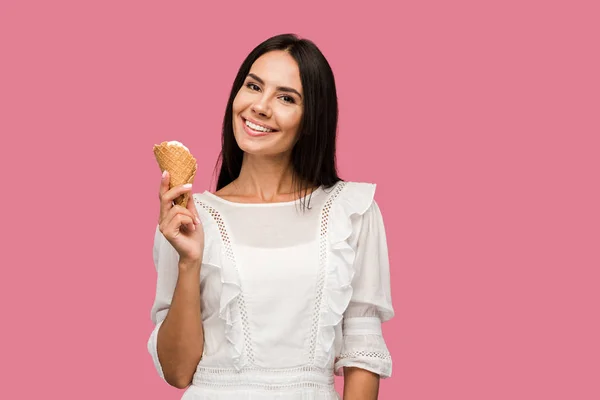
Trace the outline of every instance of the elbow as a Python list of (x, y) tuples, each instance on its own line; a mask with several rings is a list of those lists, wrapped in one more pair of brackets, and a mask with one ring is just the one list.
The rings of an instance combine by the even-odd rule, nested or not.
[(170, 386), (172, 386), (179, 389), (184, 389), (191, 385), (191, 380), (186, 382), (185, 380), (180, 380), (182, 381), (173, 382), (175, 383)]
[(203, 344), (196, 349), (189, 348), (189, 345), (186, 349), (177, 348), (164, 350), (159, 344), (165, 344), (161, 342), (156, 344), (156, 347), (151, 347), (151, 352), (153, 355), (155, 364), (163, 380), (171, 386), (180, 389), (184, 389), (191, 384), (195, 373), (202, 356), (204, 348)]
[(192, 382), (193, 374), (191, 375), (187, 374), (173, 375), (173, 376), (165, 374), (165, 381), (171, 386), (180, 389), (184, 389), (188, 387)]
[(201, 356), (195, 358), (184, 365), (180, 365), (176, 368), (168, 371), (164, 371), (164, 379), (169, 385), (179, 389), (184, 389), (191, 385), (198, 365), (202, 357)]

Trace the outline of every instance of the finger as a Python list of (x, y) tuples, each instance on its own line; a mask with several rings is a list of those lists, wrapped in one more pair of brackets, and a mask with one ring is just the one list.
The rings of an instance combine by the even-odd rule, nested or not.
[(170, 226), (175, 224), (177, 228), (181, 224), (177, 218), (186, 217), (192, 224), (194, 223), (195, 215), (191, 213), (188, 209), (178, 205), (174, 205), (168, 212), (165, 216), (164, 221), (163, 221), (166, 226)]
[[(191, 192), (192, 188), (192, 184), (188, 183), (185, 184), (176, 186), (170, 189), (164, 193), (162, 197), (163, 201), (173, 202), (174, 200), (183, 194), (187, 192)], [(190, 196), (191, 198), (191, 193)]]
[(196, 229), (193, 222), (193, 218), (188, 215), (181, 213), (177, 213), (173, 214), (170, 212), (168, 216), (162, 221), (161, 226), (161, 231), (166, 232), (170, 235), (176, 236), (182, 229), (185, 230), (192, 231)]
[(193, 217), (187, 216), (189, 215), (178, 214), (176, 218), (179, 220), (177, 222), (179, 225), (180, 230), (183, 226), (186, 230), (191, 231), (195, 231), (196, 228)]
[(159, 190), (159, 198), (163, 198), (161, 197), (169, 190), (169, 186), (170, 176), (167, 170), (165, 169), (162, 173), (160, 185)]
[(169, 189), (170, 175), (166, 169), (162, 172), (161, 181), (159, 191), (160, 208), (159, 215), (159, 221), (161, 221), (172, 206), (172, 202), (164, 198), (165, 194)]
[(199, 214), (195, 205), (195, 203), (192, 195), (190, 195), (188, 200), (187, 207), (186, 207), (194, 216), (195, 221), (193, 221), (197, 224), (200, 224), (201, 222), (200, 217), (199, 219)]

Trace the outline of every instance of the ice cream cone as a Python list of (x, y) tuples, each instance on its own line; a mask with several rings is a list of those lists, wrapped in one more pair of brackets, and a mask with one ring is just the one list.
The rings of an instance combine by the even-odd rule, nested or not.
[[(177, 141), (165, 141), (158, 145), (154, 145), (153, 151), (162, 173), (166, 169), (170, 175), (169, 189), (184, 184), (193, 182), (197, 169), (196, 159), (192, 155), (186, 146)], [(187, 192), (175, 199), (175, 204), (186, 207), (191, 192)]]

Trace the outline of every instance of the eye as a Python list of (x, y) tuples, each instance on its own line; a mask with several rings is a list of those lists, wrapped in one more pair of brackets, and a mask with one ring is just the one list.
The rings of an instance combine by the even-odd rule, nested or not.
[(249, 88), (252, 90), (259, 90), (260, 88), (255, 84), (250, 82), (250, 83), (245, 84), (247, 85), (245, 86)]
[(284, 101), (288, 103), (293, 103), (291, 104), (295, 103), (295, 99), (293, 97), (285, 95), (285, 96), (280, 97), (284, 100)]

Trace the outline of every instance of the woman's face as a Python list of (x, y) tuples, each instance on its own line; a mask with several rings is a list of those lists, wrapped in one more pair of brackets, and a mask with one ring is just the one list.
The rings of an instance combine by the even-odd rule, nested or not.
[(270, 156), (290, 153), (297, 139), (299, 127), (303, 112), (303, 94), (298, 65), (294, 59), (285, 51), (272, 51), (262, 55), (253, 64), (248, 75), (233, 102), (233, 125), (234, 135), (238, 145), (244, 152), (254, 155), (265, 155)]

